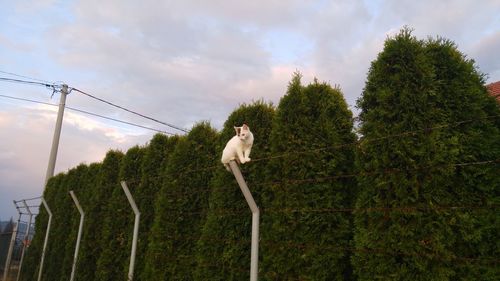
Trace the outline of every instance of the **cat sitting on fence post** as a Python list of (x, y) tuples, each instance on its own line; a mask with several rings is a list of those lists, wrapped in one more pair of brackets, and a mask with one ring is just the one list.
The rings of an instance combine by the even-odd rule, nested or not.
[(243, 164), (252, 160), (249, 157), (253, 143), (254, 137), (248, 125), (244, 124), (240, 127), (234, 127), (237, 134), (230, 139), (223, 150), (221, 162), (222, 162), (228, 171), (231, 171), (229, 164), (230, 161), (235, 160), (239, 163)]

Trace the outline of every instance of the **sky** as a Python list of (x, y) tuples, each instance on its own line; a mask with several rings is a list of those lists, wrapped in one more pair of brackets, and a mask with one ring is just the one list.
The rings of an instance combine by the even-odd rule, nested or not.
[[(38, 0), (14, 1), (0, 0), (0, 77), (68, 85), (153, 118), (188, 129), (199, 121), (208, 121), (219, 130), (229, 114), (241, 104), (263, 99), (276, 105), (284, 94), (293, 72), (302, 72), (304, 84), (316, 79), (339, 86), (354, 113), (358, 112), (354, 105), (362, 92), (370, 64), (382, 50), (384, 41), (405, 26), (414, 28), (413, 34), (421, 39), (439, 36), (454, 41), (461, 52), (476, 61), (477, 68), (486, 75), (486, 83), (500, 81), (500, 0), (418, 0), (340, 0), (330, 1), (260, 0), (246, 1), (212, 0), (155, 1), (107, 0)], [(42, 193), (57, 112), (57, 107), (0, 97), (0, 221), (17, 216), (12, 200), (36, 197)], [(126, 150), (135, 145), (145, 145), (156, 132), (72, 111), (66, 109), (55, 172), (63, 172), (82, 163), (88, 164), (101, 161), (109, 149)], [(72, 91), (67, 97), (67, 106), (173, 133), (182, 132), (131, 114)], [(58, 104), (60, 95), (45, 87), (0, 81), (0, 95)]]

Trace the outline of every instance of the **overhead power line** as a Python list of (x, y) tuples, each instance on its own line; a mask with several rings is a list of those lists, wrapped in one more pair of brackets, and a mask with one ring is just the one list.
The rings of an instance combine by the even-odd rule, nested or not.
[[(137, 127), (162, 133), (170, 135), (175, 135), (172, 133), (161, 130), (145, 126), (125, 121), (110, 117), (87, 111), (67, 106), (66, 107), (67, 109), (78, 112), (93, 116), (99, 117), (105, 119), (121, 123)], [(40, 101), (16, 97), (0, 94), (0, 97), (29, 102), (46, 105), (57, 107), (59, 105)]]
[(31, 81), (19, 79), (8, 78), (4, 77), (0, 77), (0, 81), (25, 84), (36, 85), (43, 86), (51, 88), (58, 87), (58, 85), (51, 83), (47, 83), (35, 81)]
[(31, 80), (35, 81), (44, 82), (48, 84), (56, 84), (49, 82), (49, 81), (36, 78), (31, 77), (18, 74), (1, 70), (0, 69), (0, 73), (3, 73), (9, 75), (14, 76)]
[(133, 123), (126, 121), (121, 120), (110, 117), (109, 117), (94, 113), (83, 110), (78, 109), (66, 106), (66, 108), (78, 112), (94, 116), (113, 121), (129, 125), (137, 127), (154, 131), (170, 135), (175, 135), (175, 134), (165, 131), (149, 127)]
[[(116, 104), (83, 91), (73, 87), (69, 87), (70, 91), (74, 90), (75, 91), (94, 99), (112, 106), (125, 111), (141, 117), (155, 122), (186, 133), (188, 133), (188, 130), (172, 124), (153, 118), (137, 112)], [(6, 74), (38, 81), (33, 81), (3, 77), (0, 77), (0, 81), (15, 83), (34, 85), (43, 86), (50, 88), (55, 92), (59, 90), (63, 86), (53, 83), (39, 82), (43, 80), (36, 79), (21, 75), (13, 73), (2, 71), (0, 69), (0, 72)]]
[(72, 90), (73, 90), (89, 97), (97, 100), (112, 106), (128, 112), (147, 119), (172, 128), (187, 133), (189, 132), (186, 129), (167, 123), (151, 117), (142, 114), (131, 110), (121, 106), (108, 101), (90, 94), (76, 88), (72, 88)]

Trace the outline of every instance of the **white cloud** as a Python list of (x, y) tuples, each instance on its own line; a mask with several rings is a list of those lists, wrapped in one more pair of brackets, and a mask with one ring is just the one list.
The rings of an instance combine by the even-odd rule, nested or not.
[(481, 71), (485, 73), (492, 78), (496, 78), (496, 80), (490, 82), (492, 82), (500, 80), (500, 59), (494, 59), (498, 58), (498, 54), (500, 49), (500, 30), (499, 30), (489, 35), (484, 37), (480, 40), (476, 42), (472, 45), (471, 50), (470, 57), (474, 58), (477, 64), (481, 66)]
[[(0, 142), (0, 176), (2, 180), (0, 187), (1, 193), (10, 194), (6, 196), (1, 196), (2, 213), (9, 212), (10, 206), (7, 201), (40, 195), (42, 191), (57, 111), (57, 107), (43, 106), (32, 106), (20, 107), (0, 112), (0, 131), (9, 133), (2, 134), (2, 142)], [(108, 149), (119, 149), (124, 150), (136, 144), (144, 143), (151, 137), (153, 133), (139, 134), (135, 132), (127, 134), (127, 130), (123, 130), (67, 110), (64, 117), (56, 168), (56, 173), (67, 170), (83, 162), (88, 163), (101, 161)]]
[[(50, 80), (62, 80), (72, 86), (149, 116), (183, 127), (188, 127), (200, 120), (208, 120), (220, 129), (228, 114), (239, 104), (262, 98), (277, 103), (284, 93), (292, 74), (297, 70), (303, 73), (305, 85), (315, 77), (322, 81), (340, 85), (349, 104), (353, 104), (362, 91), (370, 63), (382, 49), (384, 40), (405, 25), (413, 27), (418, 38), (439, 35), (457, 42), (460, 50), (476, 60), (481, 70), (490, 74), (490, 80), (500, 81), (500, 67), (496, 53), (499, 48), (500, 28), (499, 1), (448, 0), (444, 1), (346, 1), (283, 1), (277, 0), (235, 1), (117, 1), (80, 0), (65, 2), (48, 0), (5, 4), (0, 11), (0, 60), (3, 70), (41, 77)], [(9, 180), (0, 188), (4, 199), (4, 189), (14, 190), (29, 186), (36, 191), (43, 179), (52, 134), (56, 107), (32, 107), (28, 110), (11, 104), (6, 111), (0, 107), (0, 129), (3, 133), (0, 145), (0, 175)], [(109, 148), (126, 148), (149, 139), (153, 134), (68, 111), (65, 116), (57, 169), (63, 171), (82, 162), (100, 161)], [(159, 129), (169, 129), (73, 92), (66, 98), (69, 106)], [(34, 91), (14, 87), (12, 93), (29, 98), (46, 96), (49, 91)]]

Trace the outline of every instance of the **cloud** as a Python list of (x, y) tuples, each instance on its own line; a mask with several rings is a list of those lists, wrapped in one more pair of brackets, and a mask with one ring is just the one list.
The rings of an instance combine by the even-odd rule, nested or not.
[[(176, 15), (168, 13), (162, 14), (146, 9), (134, 10), (134, 17), (117, 16), (127, 12), (131, 9), (129, 5), (121, 5), (116, 9), (107, 9), (105, 5), (90, 9), (89, 3), (78, 2), (75, 6), (78, 15), (74, 23), (52, 30), (60, 35), (57, 40), (58, 47), (51, 51), (51, 55), (67, 68), (78, 68), (93, 72), (95, 76), (86, 81), (86, 84), (106, 84), (106, 90), (101, 86), (91, 87), (97, 95), (121, 105), (130, 106), (146, 114), (150, 113), (158, 119), (184, 127), (188, 127), (196, 120), (222, 120), (236, 104), (235, 99), (242, 97), (231, 90), (233, 84), (243, 84), (248, 80), (258, 80), (271, 75), (270, 53), (261, 46), (259, 33), (255, 31), (243, 31), (234, 25), (210, 26), (201, 25), (189, 17), (181, 19)], [(189, 108), (204, 107), (208, 104), (218, 104), (224, 111), (200, 110), (193, 111)], [(105, 81), (100, 77), (106, 77)]]
[[(7, 28), (0, 30), (0, 61), (6, 70), (50, 80), (62, 80), (69, 85), (154, 118), (186, 128), (201, 120), (210, 120), (215, 127), (220, 128), (230, 112), (240, 104), (260, 99), (277, 103), (283, 94), (294, 71), (302, 71), (304, 85), (314, 78), (340, 86), (349, 104), (353, 105), (363, 89), (370, 63), (383, 48), (383, 41), (406, 25), (414, 28), (417, 38), (439, 35), (456, 42), (462, 52), (475, 59), (481, 71), (489, 73), (491, 81), (500, 81), (500, 66), (496, 60), (500, 34), (500, 2), (492, 0), (478, 2), (469, 0), (421, 1), (347, 1), (291, 1), (269, 0), (243, 1), (156, 1), (80, 0), (63, 2), (48, 0), (6, 4), (0, 11), (0, 23)], [(23, 107), (10, 104), (0, 107), (0, 131), (7, 132), (0, 143), (0, 174), (9, 179), (1, 187), (2, 194), (7, 189), (12, 192), (28, 188), (37, 195), (44, 176), (54, 122), (56, 107)], [(125, 149), (136, 144), (143, 144), (152, 136), (151, 132), (75, 113), (67, 110), (56, 169), (61, 172), (82, 162), (100, 161), (109, 148)], [(109, 106), (73, 91), (67, 98), (68, 106), (164, 130), (175, 131), (167, 127)], [(32, 90), (16, 86), (5, 91), (24, 97), (48, 101), (49, 90)], [(21, 195), (8, 193), (3, 199)]]
[[(0, 176), (2, 180), (0, 190), (9, 196), (1, 196), (2, 214), (9, 213), (12, 206), (7, 203), (13, 199), (19, 199), (41, 195), (52, 140), (57, 108), (45, 105), (39, 106), (32, 106), (16, 107), (0, 112), (0, 131), (9, 133), (2, 135), (2, 142), (0, 142)], [(101, 161), (108, 149), (118, 149), (125, 150), (136, 144), (145, 144), (151, 137), (153, 133), (135, 132), (121, 128), (116, 128), (112, 125), (99, 122), (95, 120), (67, 110), (65, 113), (60, 142), (56, 167), (56, 173), (65, 171), (82, 163), (89, 163)]]
[(470, 57), (474, 58), (476, 62), (480, 67), (480, 70), (484, 73), (486, 73), (490, 78), (497, 79), (490, 82), (495, 82), (500, 80), (500, 59), (491, 59), (497, 57), (500, 49), (500, 30), (499, 30), (483, 38), (476, 43), (472, 45), (471, 50)]

